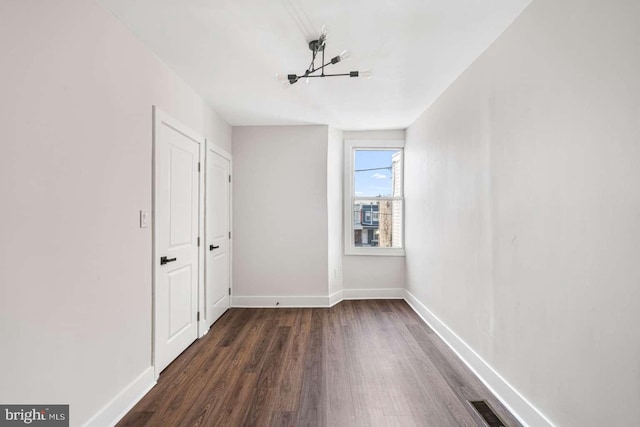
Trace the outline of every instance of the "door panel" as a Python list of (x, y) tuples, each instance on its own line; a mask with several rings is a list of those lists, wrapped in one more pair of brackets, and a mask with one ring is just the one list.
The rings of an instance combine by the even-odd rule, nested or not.
[[(187, 132), (177, 123), (161, 113), (156, 111), (155, 120), (155, 146), (154, 211), (155, 216), (154, 231), (155, 240), (154, 255), (154, 341), (156, 374), (160, 372), (197, 338), (198, 285), (199, 263), (198, 233), (199, 225), (199, 177), (198, 166), (202, 141)], [(167, 257), (166, 263), (161, 262), (161, 257)]]
[[(170, 205), (170, 237), (169, 248), (176, 249), (185, 245), (189, 246), (192, 242), (194, 229), (197, 229), (197, 222), (194, 224), (194, 211), (193, 200), (194, 190), (193, 186), (194, 162), (197, 166), (197, 153), (185, 151), (183, 147), (178, 147), (171, 145), (169, 157), (169, 174), (168, 178), (170, 187), (169, 201)], [(177, 141), (172, 144), (180, 144)], [(197, 216), (196, 214), (195, 221), (197, 221)]]
[(191, 325), (191, 314), (194, 308), (191, 306), (192, 296), (192, 278), (193, 276), (191, 266), (187, 265), (168, 273), (169, 281), (169, 302), (170, 306), (169, 313), (169, 329), (168, 340), (170, 341), (186, 328)]
[(210, 326), (216, 320), (229, 308), (230, 268), (230, 184), (229, 180), (230, 172), (230, 160), (217, 153), (211, 146), (207, 151), (207, 172), (206, 179), (207, 183), (206, 220), (206, 271), (205, 300), (207, 322)]

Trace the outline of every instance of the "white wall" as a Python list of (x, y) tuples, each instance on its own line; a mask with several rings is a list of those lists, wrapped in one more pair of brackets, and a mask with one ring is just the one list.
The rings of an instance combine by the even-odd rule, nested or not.
[(407, 288), (557, 426), (635, 425), (640, 415), (640, 268), (637, 245), (640, 240), (640, 78), (640, 58), (638, 52), (640, 3), (634, 0), (597, 1), (593, 0), (535, 0), (514, 24), (408, 129), (406, 146)]
[[(239, 306), (274, 305), (276, 301), (283, 305), (327, 305), (326, 297), (343, 289), (402, 289), (404, 285), (405, 266), (403, 257), (344, 256), (342, 220), (343, 209), (342, 200), (344, 139), (404, 139), (404, 131), (343, 131), (322, 126), (276, 126), (272, 127), (233, 127), (234, 171), (233, 187), (234, 191), (234, 304)], [(344, 297), (361, 297), (369, 294), (350, 292)], [(325, 297), (314, 299), (299, 299), (306, 296)]]
[(329, 286), (329, 296), (343, 289), (343, 231), (342, 227), (343, 179), (343, 131), (331, 128), (329, 128), (328, 139), (327, 162), (327, 198), (328, 220), (328, 264)]
[(233, 127), (234, 167), (233, 189), (234, 193), (233, 204), (234, 251), (233, 258), (233, 298), (242, 297), (297, 296), (328, 296), (327, 146), (328, 142), (328, 126), (285, 126), (263, 127)]
[(0, 320), (2, 380), (0, 384), (0, 403), (70, 403), (72, 426), (85, 422), (151, 365), (151, 228), (138, 229), (138, 210), (151, 210), (152, 112), (153, 104), (230, 150), (232, 129), (189, 87), (162, 64), (112, 16), (93, 1), (72, 0), (44, 1), (6, 1), (0, 3), (0, 123), (3, 134), (0, 161), (0, 237)]
[[(343, 260), (343, 283), (344, 289), (402, 289), (405, 285), (405, 257), (344, 255)], [(383, 131), (344, 131), (343, 136), (344, 140), (405, 140), (405, 130), (385, 130)]]

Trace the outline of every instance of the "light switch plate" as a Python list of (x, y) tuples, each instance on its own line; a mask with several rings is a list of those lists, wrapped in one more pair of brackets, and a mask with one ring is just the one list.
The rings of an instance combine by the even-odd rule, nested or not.
[(149, 211), (141, 210), (140, 211), (140, 228), (147, 228), (149, 225), (150, 219), (150, 215)]

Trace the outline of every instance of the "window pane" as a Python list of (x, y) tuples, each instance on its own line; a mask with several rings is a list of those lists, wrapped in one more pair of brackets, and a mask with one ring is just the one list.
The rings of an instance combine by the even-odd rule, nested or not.
[(354, 231), (354, 247), (362, 247), (402, 248), (402, 201), (398, 200), (358, 200), (353, 203)]
[(355, 150), (354, 175), (354, 197), (401, 197), (402, 187), (401, 154), (402, 150), (398, 149), (391, 149), (387, 150)]

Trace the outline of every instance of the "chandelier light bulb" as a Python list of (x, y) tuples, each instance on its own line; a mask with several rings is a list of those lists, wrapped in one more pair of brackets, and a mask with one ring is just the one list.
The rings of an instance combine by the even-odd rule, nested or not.
[(325, 44), (326, 46), (326, 41), (328, 37), (328, 31), (326, 26), (324, 24), (323, 26), (318, 41), (318, 46), (324, 48)]
[(359, 77), (364, 77), (368, 79), (370, 79), (372, 75), (372, 71), (370, 69), (366, 69), (367, 70), (358, 71)]
[(346, 50), (343, 50), (339, 55), (331, 59), (331, 63), (334, 64), (345, 60), (349, 58), (350, 58), (350, 52)]

